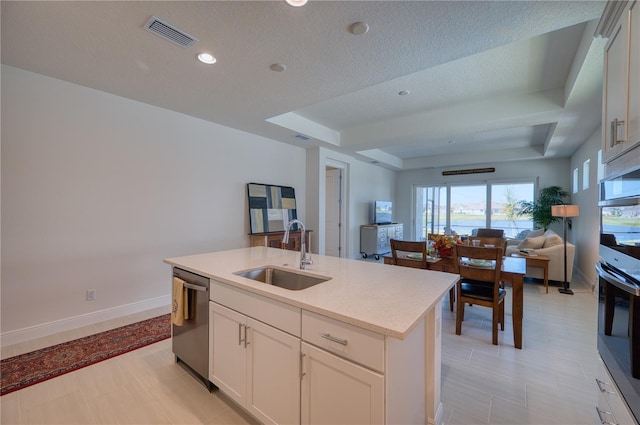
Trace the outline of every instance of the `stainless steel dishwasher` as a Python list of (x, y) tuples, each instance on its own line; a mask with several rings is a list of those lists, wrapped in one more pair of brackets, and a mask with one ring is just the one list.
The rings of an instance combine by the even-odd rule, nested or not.
[(174, 267), (172, 275), (185, 281), (184, 285), (188, 290), (188, 305), (184, 308), (189, 308), (190, 316), (182, 326), (172, 325), (172, 349), (177, 363), (205, 385), (211, 391), (214, 385), (209, 382), (208, 342), (209, 336), (208, 325), (210, 282), (208, 278)]

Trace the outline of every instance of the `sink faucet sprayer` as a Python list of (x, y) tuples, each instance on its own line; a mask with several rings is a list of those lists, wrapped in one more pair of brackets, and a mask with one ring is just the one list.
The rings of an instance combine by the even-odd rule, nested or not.
[(283, 238), (283, 244), (287, 244), (289, 240), (289, 234), (292, 224), (298, 224), (301, 229), (301, 239), (300, 248), (301, 252), (300, 261), (300, 269), (304, 270), (306, 265), (310, 265), (314, 263), (306, 251), (306, 234), (304, 225), (301, 221), (297, 219), (293, 219), (288, 223), (286, 227), (286, 231)]

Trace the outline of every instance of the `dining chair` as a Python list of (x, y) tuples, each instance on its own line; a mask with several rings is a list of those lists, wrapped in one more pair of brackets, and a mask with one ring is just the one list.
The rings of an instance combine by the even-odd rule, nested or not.
[[(392, 254), (392, 261), (394, 265), (417, 268), (423, 269), (427, 269), (427, 241), (407, 241), (392, 239), (390, 239), (390, 242)], [(453, 311), (455, 298), (455, 288), (451, 288), (449, 292), (449, 298), (450, 310)]]
[(506, 251), (507, 242), (506, 239), (498, 237), (487, 237), (471, 236), (467, 238), (467, 244), (472, 246), (476, 246), (473, 241), (478, 241), (477, 246), (485, 247), (487, 245), (494, 245), (494, 247), (498, 247), (502, 249), (503, 255)]
[(392, 239), (390, 239), (390, 243), (393, 262), (394, 265), (417, 268), (423, 269), (427, 269), (427, 245), (425, 241), (407, 241)]
[(506, 292), (500, 285), (503, 251), (498, 247), (493, 248), (477, 247), (465, 245), (458, 245), (454, 251), (454, 260), (458, 266), (460, 278), (456, 285), (457, 310), (456, 315), (456, 334), (460, 336), (464, 313), (465, 303), (492, 308), (492, 341), (493, 345), (498, 345), (498, 325), (504, 331), (504, 300)]
[(504, 238), (504, 231), (505, 230), (501, 229), (479, 228), (475, 236), (479, 237), (500, 238)]

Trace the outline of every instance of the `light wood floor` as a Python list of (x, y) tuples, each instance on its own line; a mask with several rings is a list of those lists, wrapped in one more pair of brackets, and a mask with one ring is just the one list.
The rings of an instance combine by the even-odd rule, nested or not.
[[(595, 409), (597, 395), (594, 376), (600, 366), (595, 346), (596, 300), (587, 284), (573, 283), (574, 296), (562, 295), (553, 287), (545, 294), (541, 284), (529, 283), (525, 285), (524, 349), (514, 349), (510, 316), (511, 306), (507, 303), (506, 330), (500, 333), (500, 346), (491, 345), (490, 310), (477, 306), (467, 308), (461, 336), (455, 336), (455, 315), (449, 311), (447, 298), (443, 303), (443, 334), (442, 397), (445, 424), (599, 424)], [(217, 391), (211, 394), (174, 362), (169, 339), (7, 395), (0, 398), (1, 424), (249, 424), (252, 420), (239, 411)], [(160, 309), (65, 333), (4, 348), (1, 353), (4, 358), (168, 312), (167, 308)]]

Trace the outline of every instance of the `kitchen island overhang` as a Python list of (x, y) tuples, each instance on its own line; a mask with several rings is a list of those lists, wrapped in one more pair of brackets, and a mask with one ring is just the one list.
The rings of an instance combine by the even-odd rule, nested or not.
[[(413, 398), (424, 399), (424, 423), (442, 423), (442, 408), (440, 402), (441, 301), (458, 279), (457, 275), (432, 271), (392, 266), (358, 260), (351, 260), (317, 255), (313, 256), (314, 264), (303, 271), (297, 269), (299, 253), (267, 247), (252, 247), (165, 259), (166, 263), (207, 277), (219, 283), (347, 324), (385, 336), (385, 422), (390, 423), (402, 419), (415, 422), (415, 417), (409, 418), (401, 411), (407, 402), (399, 400), (393, 395), (407, 392), (399, 388), (412, 388)], [(328, 281), (300, 290), (290, 290), (270, 285), (240, 276), (235, 273), (265, 266), (289, 268), (293, 271), (328, 277)], [(394, 364), (400, 352), (411, 344), (416, 348), (419, 356), (412, 374), (406, 365)], [(215, 303), (216, 293), (212, 290), (210, 297)], [(425, 375), (424, 383), (415, 377)]]

